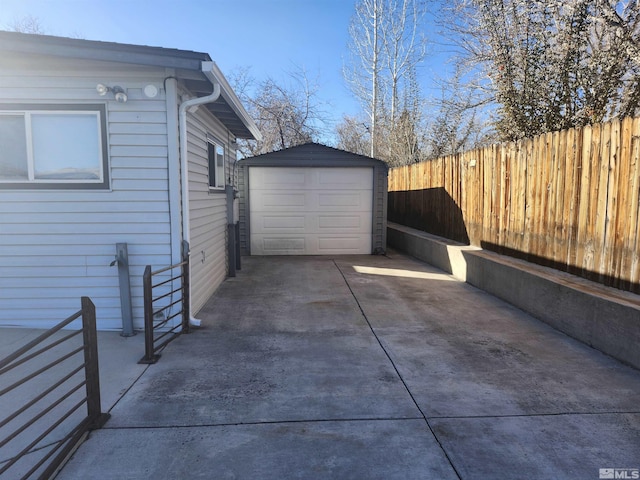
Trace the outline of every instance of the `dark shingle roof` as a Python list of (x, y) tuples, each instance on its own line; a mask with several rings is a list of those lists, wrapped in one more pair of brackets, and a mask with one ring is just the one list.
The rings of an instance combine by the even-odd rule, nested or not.
[(382, 164), (386, 166), (386, 164), (380, 160), (317, 143), (307, 143), (301, 145), (240, 160), (240, 162), (246, 165), (257, 166), (319, 166), (374, 166)]

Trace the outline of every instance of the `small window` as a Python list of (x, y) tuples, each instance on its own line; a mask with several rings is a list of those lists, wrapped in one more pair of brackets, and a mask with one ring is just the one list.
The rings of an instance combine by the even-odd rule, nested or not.
[(210, 189), (222, 189), (225, 185), (225, 181), (224, 177), (225, 175), (224, 148), (220, 145), (211, 140), (208, 140), (208, 156), (209, 178), (209, 185)]
[(104, 144), (105, 111), (103, 106), (12, 106), (2, 105), (0, 109), (0, 188), (109, 188), (106, 148)]

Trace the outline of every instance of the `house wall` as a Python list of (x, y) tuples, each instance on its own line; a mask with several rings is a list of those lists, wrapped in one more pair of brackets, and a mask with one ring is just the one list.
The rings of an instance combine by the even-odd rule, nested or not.
[[(142, 273), (147, 263), (156, 268), (171, 264), (171, 247), (168, 190), (166, 108), (162, 81), (169, 74), (162, 69), (116, 65), (103, 62), (82, 62), (23, 55), (19, 58), (0, 57), (0, 103), (57, 103), (106, 104), (106, 110), (110, 172), (110, 190), (0, 190), (0, 326), (49, 327), (79, 309), (81, 295), (90, 296), (96, 305), (99, 329), (121, 329), (121, 316), (117, 267), (109, 265), (115, 256), (116, 242), (126, 242), (128, 246), (135, 328), (142, 328)], [(99, 97), (96, 91), (96, 83), (120, 85), (127, 90), (129, 101), (123, 104), (115, 102), (111, 96)], [(143, 95), (142, 88), (151, 83), (160, 88), (160, 94), (151, 100)], [(205, 233), (201, 217), (192, 222), (198, 238)], [(194, 206), (199, 206), (201, 193), (194, 193)]]
[(200, 107), (194, 114), (189, 114), (187, 120), (188, 140), (190, 224), (191, 278), (192, 314), (196, 314), (226, 277), (228, 270), (227, 235), (227, 202), (224, 190), (209, 190), (207, 149), (208, 147), (207, 134), (225, 147), (225, 183), (232, 176), (233, 164), (236, 155), (235, 148), (231, 150), (231, 140), (225, 127), (212, 115), (204, 107)]

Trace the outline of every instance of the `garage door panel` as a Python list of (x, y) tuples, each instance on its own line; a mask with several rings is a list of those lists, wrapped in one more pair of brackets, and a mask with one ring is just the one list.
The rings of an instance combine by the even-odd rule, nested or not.
[(322, 254), (359, 253), (364, 251), (370, 252), (371, 248), (370, 241), (365, 240), (360, 236), (320, 236), (318, 240), (317, 254)]
[(287, 212), (296, 211), (304, 212), (312, 202), (310, 195), (306, 192), (300, 192), (296, 193), (290, 192), (275, 192), (272, 190), (260, 190), (254, 191), (252, 188), (250, 200), (250, 210), (258, 212)]
[(258, 234), (251, 234), (251, 248), (253, 254), (266, 255), (317, 255), (340, 254), (361, 254), (364, 252), (369, 253), (371, 249), (371, 242), (370, 237), (366, 238), (360, 235), (342, 235), (338, 234), (326, 235), (319, 235), (306, 234), (298, 236), (280, 236), (274, 237)]
[(365, 205), (370, 198), (371, 192), (355, 192), (351, 193), (341, 192), (332, 192), (330, 193), (320, 193), (317, 197), (317, 206), (320, 211), (325, 207), (352, 207), (360, 210), (366, 208)]
[(268, 215), (261, 216), (262, 222), (262, 227), (263, 231), (279, 231), (283, 230), (304, 232), (305, 228), (306, 218), (305, 216), (300, 216)]
[(373, 185), (373, 174), (369, 175), (362, 175), (362, 169), (318, 169), (317, 174), (317, 187), (321, 189), (338, 189), (361, 190), (371, 190)]
[(283, 169), (263, 168), (254, 168), (251, 172), (251, 182), (252, 186), (258, 189), (280, 187), (289, 189), (302, 188), (308, 183), (307, 176), (303, 169), (282, 171), (276, 171)]
[(317, 220), (318, 232), (328, 231), (348, 231), (356, 233), (369, 233), (370, 226), (370, 222), (367, 221), (367, 214), (362, 214), (358, 215), (318, 215)]
[(352, 215), (336, 214), (325, 214), (292, 216), (287, 214), (278, 215), (270, 214), (258, 215), (252, 223), (252, 234), (260, 234), (282, 236), (282, 234), (317, 234), (338, 233), (361, 234), (369, 234), (371, 227), (368, 218), (369, 214), (364, 213), (360, 213)]
[(340, 212), (365, 212), (372, 213), (371, 191), (353, 192), (334, 191), (329, 193), (317, 191), (311, 191), (297, 194), (291, 193), (276, 194), (265, 191), (252, 191), (250, 203), (251, 212), (264, 213), (287, 212), (313, 212), (320, 213), (329, 211)]
[(251, 190), (275, 189), (282, 189), (295, 190), (300, 189), (307, 190), (311, 189), (318, 190), (371, 190), (373, 186), (373, 174), (372, 169), (352, 168), (286, 168), (252, 167), (250, 173)]
[(298, 255), (305, 254), (307, 250), (306, 240), (305, 236), (300, 236), (294, 237), (290, 236), (286, 237), (266, 237), (262, 235), (256, 235), (255, 238), (252, 234), (252, 251), (256, 250), (262, 252), (263, 255)]
[(307, 203), (305, 196), (305, 194), (281, 193), (258, 192), (258, 197), (256, 200), (257, 204), (262, 206), (263, 210), (265, 210), (269, 207), (300, 207), (304, 208)]

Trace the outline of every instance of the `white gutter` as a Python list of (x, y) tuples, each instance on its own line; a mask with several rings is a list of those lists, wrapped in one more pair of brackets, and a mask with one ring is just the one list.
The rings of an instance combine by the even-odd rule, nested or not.
[[(190, 246), (190, 225), (189, 192), (188, 157), (187, 150), (188, 146), (187, 137), (187, 113), (189, 109), (196, 108), (201, 105), (213, 102), (219, 98), (221, 91), (221, 85), (214, 73), (217, 68), (214, 62), (202, 62), (201, 68), (202, 72), (213, 85), (213, 92), (208, 96), (191, 99), (182, 103), (179, 108), (179, 126), (180, 148), (181, 182), (182, 200), (183, 230), (183, 240), (188, 241)], [(200, 326), (201, 321), (193, 316), (191, 295), (190, 294), (189, 304), (190, 316), (189, 323), (194, 326)]]

